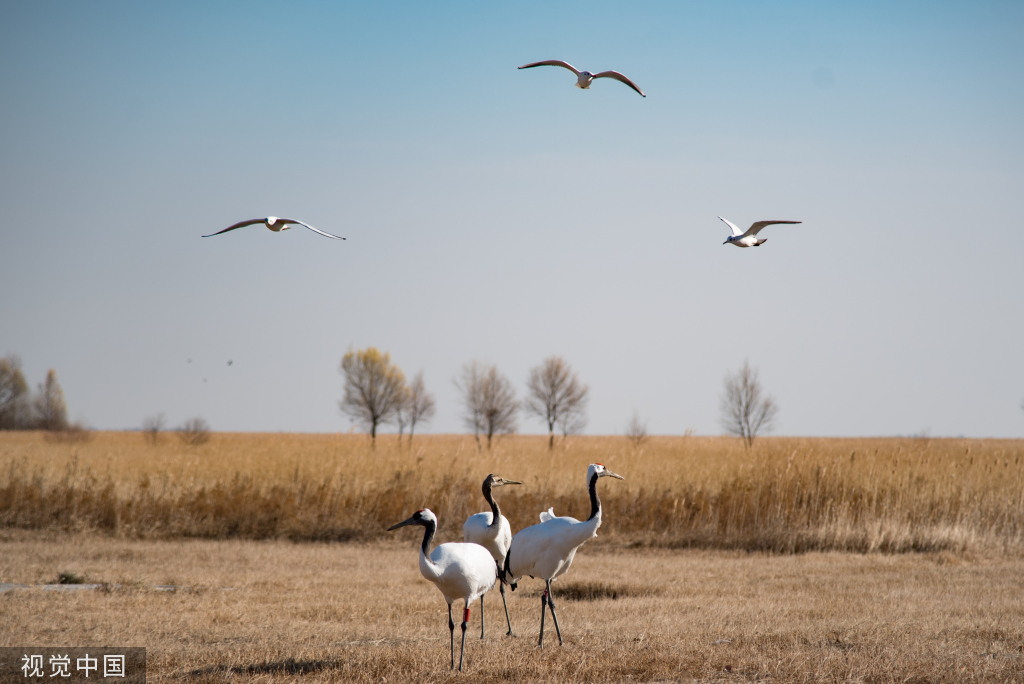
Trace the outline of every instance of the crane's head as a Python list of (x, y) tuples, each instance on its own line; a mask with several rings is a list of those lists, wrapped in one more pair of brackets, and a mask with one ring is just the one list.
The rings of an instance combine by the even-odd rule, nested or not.
[(428, 526), (432, 524), (436, 527), (437, 519), (434, 513), (428, 509), (422, 509), (415, 513), (409, 518), (388, 528), (388, 532), (405, 526), (412, 525)]
[(591, 464), (588, 469), (587, 480), (589, 483), (595, 475), (598, 477), (612, 477), (617, 479), (624, 480), (624, 477), (609, 470), (602, 464)]
[(496, 487), (506, 485), (520, 485), (522, 482), (505, 479), (490, 473), (484, 481), (484, 487), (490, 486), (491, 487)]

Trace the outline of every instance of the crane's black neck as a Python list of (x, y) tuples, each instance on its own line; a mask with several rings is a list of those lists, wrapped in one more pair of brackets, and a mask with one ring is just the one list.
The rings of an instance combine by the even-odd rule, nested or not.
[(591, 478), (589, 484), (589, 492), (591, 504), (591, 514), (588, 520), (594, 519), (601, 512), (601, 504), (597, 493), (596, 486), (599, 476), (596, 472)]
[(490, 505), (492, 510), (492, 521), (488, 527), (490, 528), (499, 526), (501, 515), (499, 507), (497, 503), (493, 498), (491, 485), (489, 479), (483, 484), (482, 492), (485, 498)]
[(429, 520), (423, 523), (425, 530), (422, 546), (422, 552), (428, 559), (430, 556), (430, 546), (436, 531), (436, 521)]

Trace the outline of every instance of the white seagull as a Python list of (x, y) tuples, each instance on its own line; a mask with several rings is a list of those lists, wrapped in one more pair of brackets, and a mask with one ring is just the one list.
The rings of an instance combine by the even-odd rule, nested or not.
[(437, 517), (428, 509), (422, 509), (409, 518), (390, 527), (388, 532), (408, 525), (419, 525), (425, 528), (419, 559), (419, 568), (423, 577), (434, 584), (441, 591), (448, 606), (448, 622), (451, 638), (451, 666), (454, 670), (454, 624), (451, 614), (451, 604), (457, 600), (464, 600), (464, 616), (461, 624), (462, 634), (462, 650), (460, 654), (459, 671), (463, 668), (466, 629), (468, 624), (471, 603), (493, 587), (497, 579), (497, 567), (489, 552), (481, 545), (469, 543), (444, 543), (430, 551), (430, 545), (437, 528)]
[(597, 536), (597, 529), (601, 526), (602, 508), (595, 486), (599, 478), (609, 476), (623, 481), (623, 477), (607, 469), (601, 464), (590, 464), (587, 473), (588, 488), (591, 504), (590, 518), (582, 522), (570, 517), (555, 517), (552, 509), (540, 514), (541, 523), (524, 529), (515, 535), (505, 559), (503, 570), (504, 580), (510, 583), (514, 591), (519, 577), (525, 576), (544, 579), (546, 588), (542, 595), (542, 616), (540, 629), (539, 646), (543, 646), (544, 621), (546, 608), (550, 607), (560, 645), (562, 642), (552, 595), (551, 582), (568, 571), (573, 561), (576, 550), (588, 540)]
[(326, 233), (315, 228), (299, 220), (271, 216), (265, 218), (242, 221), (222, 230), (212, 234), (201, 237), (209, 237), (220, 234), (243, 227), (262, 223), (270, 230), (274, 232), (278, 232), (289, 229), (293, 225), (301, 225), (319, 234), (329, 238), (345, 240), (346, 238)]
[(558, 60), (547, 60), (521, 66), (517, 68), (523, 69), (541, 66), (557, 66), (565, 68), (573, 72), (577, 77), (576, 87), (583, 89), (589, 89), (593, 80), (599, 78), (611, 78), (620, 81), (633, 89), (642, 96), (646, 97), (642, 90), (637, 86), (626, 76), (616, 71), (606, 71), (595, 74), (588, 71), (580, 71), (571, 65), (564, 61)]
[(732, 233), (723, 244), (731, 244), (744, 248), (754, 246), (759, 246), (768, 240), (765, 238), (761, 239), (757, 238), (757, 234), (765, 227), (769, 225), (780, 224), (800, 224), (800, 221), (775, 220), (760, 221), (753, 223), (745, 233), (738, 226), (720, 216), (718, 218), (728, 225), (731, 229)]
[[(508, 480), (490, 473), (483, 482), (482, 489), (483, 495), (491, 507), (491, 511), (474, 514), (467, 519), (463, 528), (464, 542), (480, 544), (490, 553), (496, 564), (496, 568), (502, 568), (512, 537), (509, 522), (501, 513), (499, 507), (492, 494), (492, 488), (507, 485), (518, 485), (523, 483), (516, 481)], [(502, 597), (508, 628), (507, 635), (513, 635), (505, 597), (504, 582), (499, 586)], [(481, 595), (481, 639), (484, 639), (484, 597)]]

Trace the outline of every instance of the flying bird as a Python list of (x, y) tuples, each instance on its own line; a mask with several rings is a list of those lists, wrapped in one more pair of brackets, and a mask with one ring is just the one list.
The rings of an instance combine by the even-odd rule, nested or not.
[(614, 473), (601, 464), (590, 464), (587, 473), (588, 488), (591, 504), (590, 518), (582, 522), (570, 517), (555, 517), (552, 509), (540, 514), (542, 523), (523, 529), (514, 536), (506, 556), (503, 571), (504, 580), (508, 581), (515, 591), (518, 578), (525, 576), (544, 579), (546, 588), (542, 595), (542, 616), (540, 629), (539, 646), (543, 646), (544, 622), (546, 610), (549, 606), (560, 643), (562, 642), (552, 595), (551, 582), (568, 571), (573, 561), (576, 550), (588, 540), (597, 536), (597, 530), (601, 524), (602, 510), (596, 487), (599, 477), (609, 477), (624, 480), (622, 476)]
[[(467, 519), (463, 528), (464, 542), (480, 544), (489, 552), (494, 560), (498, 569), (502, 568), (512, 537), (509, 522), (501, 513), (499, 507), (492, 494), (492, 488), (507, 485), (518, 485), (523, 483), (516, 481), (508, 480), (490, 473), (483, 482), (482, 487), (483, 495), (491, 507), (491, 511), (474, 514)], [(504, 582), (499, 585), (505, 611), (508, 628), (507, 635), (513, 635), (505, 597)], [(484, 597), (481, 595), (481, 639), (484, 639)]]
[(767, 238), (758, 238), (757, 235), (766, 226), (778, 224), (799, 224), (803, 222), (799, 221), (775, 220), (760, 221), (753, 223), (745, 233), (737, 226), (731, 222), (719, 216), (718, 218), (728, 225), (731, 229), (732, 233), (723, 244), (731, 244), (744, 248), (754, 246), (759, 246), (765, 242)]
[(424, 526), (425, 531), (419, 556), (419, 568), (423, 577), (434, 584), (442, 593), (448, 606), (448, 623), (451, 639), (451, 668), (454, 669), (454, 624), (451, 614), (451, 604), (457, 600), (464, 600), (464, 616), (461, 624), (462, 636), (462, 650), (460, 654), (459, 671), (463, 668), (466, 629), (468, 624), (471, 603), (492, 588), (497, 580), (497, 567), (489, 552), (481, 545), (470, 543), (443, 543), (430, 552), (430, 545), (437, 528), (437, 517), (428, 509), (422, 509), (409, 518), (390, 527), (388, 532), (408, 525)]
[(517, 68), (523, 69), (541, 66), (557, 66), (565, 68), (573, 72), (577, 77), (576, 87), (583, 89), (589, 89), (593, 80), (600, 78), (611, 78), (619, 81), (630, 87), (642, 96), (646, 97), (642, 90), (637, 86), (626, 76), (616, 71), (605, 71), (595, 74), (588, 71), (580, 71), (571, 65), (564, 61), (558, 60), (547, 60), (521, 66)]
[(271, 216), (266, 218), (243, 221), (222, 230), (212, 234), (201, 237), (209, 237), (217, 235), (243, 227), (262, 223), (270, 230), (274, 232), (278, 232), (289, 229), (293, 225), (301, 225), (319, 234), (329, 238), (345, 240), (346, 238), (326, 233), (315, 228), (299, 220)]

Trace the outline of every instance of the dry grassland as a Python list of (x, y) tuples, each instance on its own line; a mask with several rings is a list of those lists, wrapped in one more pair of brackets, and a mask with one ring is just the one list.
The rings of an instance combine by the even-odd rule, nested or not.
[[(217, 435), (205, 446), (190, 449), (170, 435), (154, 446), (132, 433), (95, 433), (88, 441), (48, 442), (39, 433), (0, 433), (0, 581), (35, 585), (52, 582), (64, 571), (107, 586), (103, 589), (56, 593), (37, 587), (0, 593), (0, 645), (145, 645), (154, 681), (355, 681), (604, 682), (641, 681), (1024, 682), (1024, 441), (764, 438), (748, 453), (737, 441), (720, 438), (654, 438), (635, 451), (624, 438), (573, 438), (548, 452), (544, 438), (505, 438), (491, 451), (478, 451), (471, 437), (417, 437), (411, 450), (384, 436), (373, 450), (362, 435)], [(479, 610), (473, 610), (465, 675), (448, 673), (447, 613), (439, 592), (418, 575), (418, 532), (383, 530), (426, 505), (440, 516), (439, 542), (458, 540), (465, 517), (484, 508), (479, 485), (488, 471), (525, 482), (497, 493), (514, 530), (534, 523), (542, 509), (583, 517), (589, 511), (583, 474), (590, 462), (603, 462), (627, 480), (600, 483), (605, 525), (555, 587), (566, 646), (536, 649), (540, 583), (526, 579), (508, 601), (519, 639), (505, 638), (498, 592), (487, 597), (488, 639), (479, 642)]]
[[(0, 594), (0, 645), (110, 645), (147, 647), (152, 682), (288, 681), (431, 682), (644, 682), (648, 681), (791, 682), (1024, 682), (1024, 560), (1000, 555), (811, 553), (784, 555), (730, 551), (639, 549), (592, 541), (580, 551), (569, 575), (554, 584), (565, 645), (559, 648), (552, 632), (542, 652), (535, 646), (539, 623), (539, 582), (526, 579), (508, 601), (518, 639), (506, 638), (497, 591), (486, 596), (488, 639), (479, 641), (479, 610), (474, 607), (467, 639), (466, 673), (449, 673), (447, 615), (440, 593), (419, 576), (416, 562), (419, 532), (397, 531), (393, 540), (364, 543), (295, 543), (286, 541), (136, 540), (105, 535), (9, 530), (0, 533), (0, 580), (25, 583), (53, 582), (60, 571), (111, 584), (110, 589), (59, 593), (31, 587)], [(154, 584), (178, 584), (177, 592), (154, 591)]]
[(492, 450), (478, 450), (471, 436), (418, 436), (411, 447), (398, 448), (394, 436), (382, 435), (375, 450), (363, 435), (218, 434), (206, 445), (189, 448), (171, 434), (152, 446), (139, 433), (96, 433), (88, 442), (47, 442), (41, 433), (0, 433), (0, 528), (104, 531), (119, 536), (146, 538), (178, 537), (361, 541), (383, 538), (386, 527), (427, 506), (439, 515), (442, 535), (457, 535), (466, 516), (485, 508), (479, 486), (488, 471), (525, 482), (523, 486), (500, 489), (500, 503), (514, 530), (536, 523), (538, 512), (553, 506), (558, 514), (584, 517), (588, 510), (584, 479), (587, 464), (599, 461), (625, 476), (626, 481), (600, 484), (606, 515), (601, 535), (612, 541), (652, 547), (761, 550), (782, 553), (825, 550), (904, 552), (984, 550), (1015, 554), (1024, 546), (1024, 440), (760, 438), (749, 452), (735, 438), (655, 437), (635, 451), (624, 437), (576, 437), (560, 443), (549, 453), (544, 437), (507, 437)]

